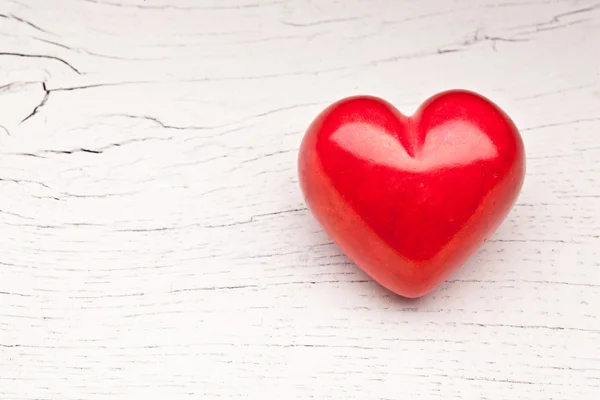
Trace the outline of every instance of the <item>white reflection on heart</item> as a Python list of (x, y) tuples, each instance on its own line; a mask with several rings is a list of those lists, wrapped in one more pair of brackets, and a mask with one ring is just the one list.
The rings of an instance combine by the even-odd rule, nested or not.
[[(416, 172), (430, 171), (446, 167), (467, 165), (479, 161), (492, 159), (498, 156), (497, 150), (490, 138), (475, 126), (459, 121), (449, 121), (435, 127), (428, 132), (422, 145), (416, 149), (414, 158), (410, 156), (398, 139), (385, 131), (372, 126), (357, 123), (345, 125), (332, 134), (331, 139), (342, 148), (355, 156), (367, 161), (397, 169)], [(413, 131), (407, 134), (415, 134)]]

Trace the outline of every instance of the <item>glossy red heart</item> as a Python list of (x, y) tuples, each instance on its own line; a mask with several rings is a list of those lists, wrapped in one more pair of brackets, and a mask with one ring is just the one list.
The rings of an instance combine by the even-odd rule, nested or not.
[(308, 206), (325, 231), (350, 259), (384, 287), (402, 296), (414, 298), (428, 293), (468, 260), (503, 221), (516, 201), (524, 181), (525, 169), (525, 154), (522, 139), (514, 123), (499, 107), (486, 98), (470, 91), (454, 90), (441, 93), (430, 98), (411, 116), (405, 116), (387, 102), (376, 97), (362, 96), (343, 99), (328, 107), (310, 125), (301, 144), (298, 162), (300, 185)]

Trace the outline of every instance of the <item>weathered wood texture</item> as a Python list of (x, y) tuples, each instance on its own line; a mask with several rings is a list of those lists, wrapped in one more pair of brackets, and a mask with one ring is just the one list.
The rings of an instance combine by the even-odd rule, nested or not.
[[(233, 0), (1, 0), (0, 5), (0, 399), (178, 399), (182, 398), (327, 399), (532, 399), (598, 400), (600, 394), (600, 4), (595, 1), (289, 0), (285, 1)], [(493, 99), (510, 114), (523, 132), (528, 156), (528, 173), (523, 192), (508, 220), (470, 263), (434, 294), (417, 301), (401, 301), (382, 290), (339, 253), (307, 212), (297, 185), (296, 156), (303, 131), (315, 115), (330, 102), (355, 93), (382, 96), (408, 114), (434, 92), (451, 88), (473, 89)]]

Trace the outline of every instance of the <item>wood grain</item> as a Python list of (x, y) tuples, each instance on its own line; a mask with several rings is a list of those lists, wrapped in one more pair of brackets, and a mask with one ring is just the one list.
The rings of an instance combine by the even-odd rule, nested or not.
[[(600, 398), (600, 33), (600, 2), (583, 0), (514, 1), (356, 0), (341, 1), (175, 0), (5, 0), (0, 3), (0, 399), (181, 399), (185, 398), (326, 399), (541, 399), (596, 400)], [(390, 296), (342, 256), (307, 212), (297, 185), (296, 155), (304, 129), (321, 108), (344, 96), (365, 93), (384, 97), (408, 114), (432, 93), (449, 88), (469, 88), (492, 98), (511, 115), (523, 133), (529, 160), (525, 188), (510, 217), (470, 263), (432, 295), (413, 302)]]

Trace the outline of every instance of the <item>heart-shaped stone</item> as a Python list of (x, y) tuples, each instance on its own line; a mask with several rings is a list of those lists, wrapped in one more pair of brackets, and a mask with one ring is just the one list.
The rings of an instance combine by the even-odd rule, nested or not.
[(309, 208), (326, 232), (348, 257), (374, 279), (391, 291), (406, 297), (419, 297), (429, 292), (467, 261), (504, 220), (518, 197), (525, 177), (525, 154), (522, 139), (514, 123), (500, 108), (489, 100), (473, 92), (454, 90), (432, 96), (411, 116), (405, 116), (387, 102), (376, 97), (364, 96), (343, 99), (326, 108), (311, 124), (302, 141), (298, 162), (301, 189)]

